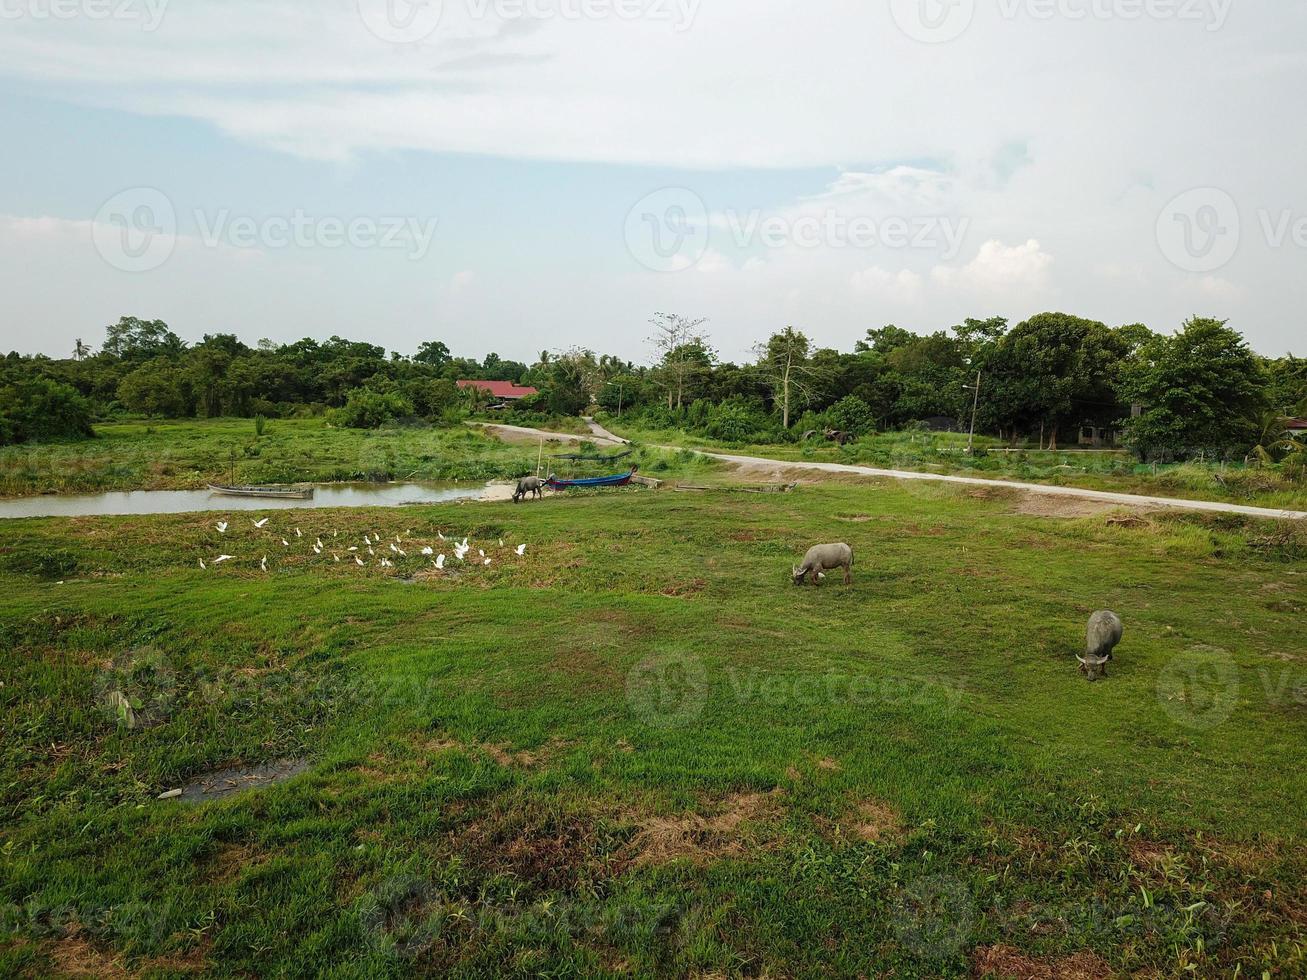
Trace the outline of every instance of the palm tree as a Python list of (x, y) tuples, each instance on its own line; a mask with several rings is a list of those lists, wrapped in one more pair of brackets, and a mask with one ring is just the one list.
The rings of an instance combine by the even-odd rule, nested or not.
[(90, 355), (91, 351), (90, 347), (84, 343), (81, 338), (76, 338), (73, 353), (74, 359), (79, 361)]

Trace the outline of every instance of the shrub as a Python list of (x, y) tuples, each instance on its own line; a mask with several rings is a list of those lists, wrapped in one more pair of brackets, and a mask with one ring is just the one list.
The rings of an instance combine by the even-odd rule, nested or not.
[(366, 389), (354, 389), (347, 394), (346, 405), (330, 413), (333, 423), (344, 427), (366, 429), (374, 429), (394, 419), (411, 416), (413, 412), (413, 405), (397, 393), (381, 393)]
[(827, 410), (827, 417), (832, 428), (861, 435), (867, 433), (873, 426), (873, 414), (869, 405), (862, 399), (855, 395), (848, 395), (838, 401)]
[(33, 378), (0, 388), (0, 444), (19, 443), (36, 439), (40, 440), (94, 437), (94, 432), (90, 424), (91, 410), (90, 403), (72, 387), (46, 378)]

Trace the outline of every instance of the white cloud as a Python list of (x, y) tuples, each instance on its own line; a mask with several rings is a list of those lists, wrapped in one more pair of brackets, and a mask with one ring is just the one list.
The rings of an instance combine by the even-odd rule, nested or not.
[(1053, 263), (1053, 257), (1045, 252), (1037, 240), (1031, 239), (1022, 245), (1008, 246), (997, 240), (990, 240), (982, 244), (976, 257), (970, 262), (960, 268), (937, 266), (931, 271), (934, 281), (944, 287), (961, 287), (976, 293), (1004, 296), (1042, 292), (1047, 287), (1049, 269)]
[(917, 302), (922, 296), (923, 277), (912, 270), (905, 269), (893, 274), (877, 265), (852, 274), (851, 285), (855, 293), (887, 301), (899, 305), (908, 305)]
[[(0, 77), (20, 96), (166, 118), (170, 130), (189, 140), (194, 120), (242, 143), (297, 156), (267, 193), (295, 197), (294, 166), (347, 160), (362, 173), (380, 155), (413, 151), (636, 165), (702, 193), (713, 220), (715, 254), (704, 255), (697, 275), (643, 274), (636, 289), (623, 272), (592, 272), (584, 286), (547, 272), (526, 250), (506, 258), (502, 280), (530, 284), (526, 289), (467, 289), (460, 301), (460, 320), (512, 332), (497, 343), (530, 351), (534, 313), (548, 307), (586, 342), (641, 355), (639, 336), (613, 338), (610, 325), (675, 305), (711, 316), (720, 335), (742, 342), (770, 318), (801, 315), (812, 335), (834, 345), (862, 335), (866, 297), (916, 304), (915, 329), (929, 330), (986, 311), (1021, 318), (1055, 289), (1059, 306), (1110, 322), (1142, 321), (1172, 329), (1201, 298), (1270, 351), (1301, 344), (1292, 312), (1307, 303), (1302, 249), (1266, 249), (1246, 221), (1240, 254), (1209, 283), (1168, 265), (1153, 231), (1165, 203), (1191, 187), (1222, 187), (1251, 215), (1258, 207), (1307, 213), (1300, 189), (1307, 135), (1282, 93), (1307, 86), (1307, 8), (1300, 4), (1250, 5), (1216, 31), (1175, 19), (1002, 18), (992, 5), (979, 4), (971, 27), (952, 43), (922, 46), (896, 29), (888, 5), (854, 0), (715, 0), (701, 5), (686, 31), (670, 21), (477, 19), (469, 0), (444, 0), (445, 18), (429, 39), (414, 45), (386, 44), (366, 30), (354, 0), (229, 0), (218, 3), (170, 3), (154, 32), (129, 21), (6, 19), (0, 34)], [(791, 219), (833, 211), (844, 216), (935, 216), (968, 223), (961, 266), (937, 252), (876, 248), (731, 250), (715, 235), (727, 205)], [(38, 346), (50, 331), (40, 310), (81, 302), (61, 330), (118, 304), (174, 294), (168, 278), (125, 280), (73, 298), (56, 263), (48, 275), (6, 284), (0, 318), (43, 325), (18, 342)], [(221, 295), (198, 280), (172, 304), (181, 321), (230, 328), (250, 302), (280, 303), (284, 289), (257, 292), (253, 273)], [(595, 181), (582, 234), (557, 236), (626, 256), (620, 229), (633, 200), (602, 194), (632, 171), (614, 167)], [(406, 267), (376, 297), (354, 280), (361, 303), (426, 317), (432, 293), (451, 294), (457, 265), (409, 277)], [(21, 261), (20, 242), (57, 240), (95, 260), (86, 227), (97, 200), (67, 228), (32, 217), (0, 228)], [(348, 332), (360, 308), (334, 291), (332, 305), (289, 305), (280, 312), (291, 337), (328, 330)], [(37, 216), (67, 203), (33, 179), (31, 188), (9, 188), (4, 209)], [(314, 253), (303, 282), (333, 281), (349, 259)], [(93, 153), (73, 164), (66, 186), (90, 187), (102, 172)], [(1137, 65), (1147, 62), (1151, 79), (1184, 78), (1184, 95), (1139, 81)], [(546, 206), (521, 222), (559, 220)], [(792, 173), (721, 177), (747, 168)], [(125, 150), (113, 162), (149, 169)], [(286, 255), (262, 261), (285, 274)], [(27, 150), (5, 146), (22, 168)], [(222, 201), (257, 214), (259, 204)]]

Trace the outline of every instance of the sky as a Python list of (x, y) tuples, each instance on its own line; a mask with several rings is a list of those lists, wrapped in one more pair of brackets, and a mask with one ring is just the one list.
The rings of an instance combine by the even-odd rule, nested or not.
[(67, 356), (78, 337), (96, 347), (120, 315), (164, 320), (188, 342), (217, 331), (280, 342), (340, 335), (408, 353), (437, 338), (458, 354), (534, 360), (539, 351), (581, 346), (646, 363), (652, 313), (700, 316), (723, 358), (740, 361), (771, 332), (793, 324), (820, 346), (848, 349), (870, 329), (890, 323), (925, 334), (972, 317), (1022, 318), (1050, 309), (1169, 333), (1194, 314), (1228, 319), (1263, 354), (1307, 353), (1307, 133), (1300, 104), (1307, 87), (1307, 4), (1260, 0), (144, 0), (0, 0), (0, 348)]

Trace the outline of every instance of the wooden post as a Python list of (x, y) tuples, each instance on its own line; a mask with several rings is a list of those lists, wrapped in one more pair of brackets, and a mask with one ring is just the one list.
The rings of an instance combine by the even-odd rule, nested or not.
[(539, 477), (542, 463), (544, 437), (543, 439), (543, 435), (540, 439), (536, 476)]

